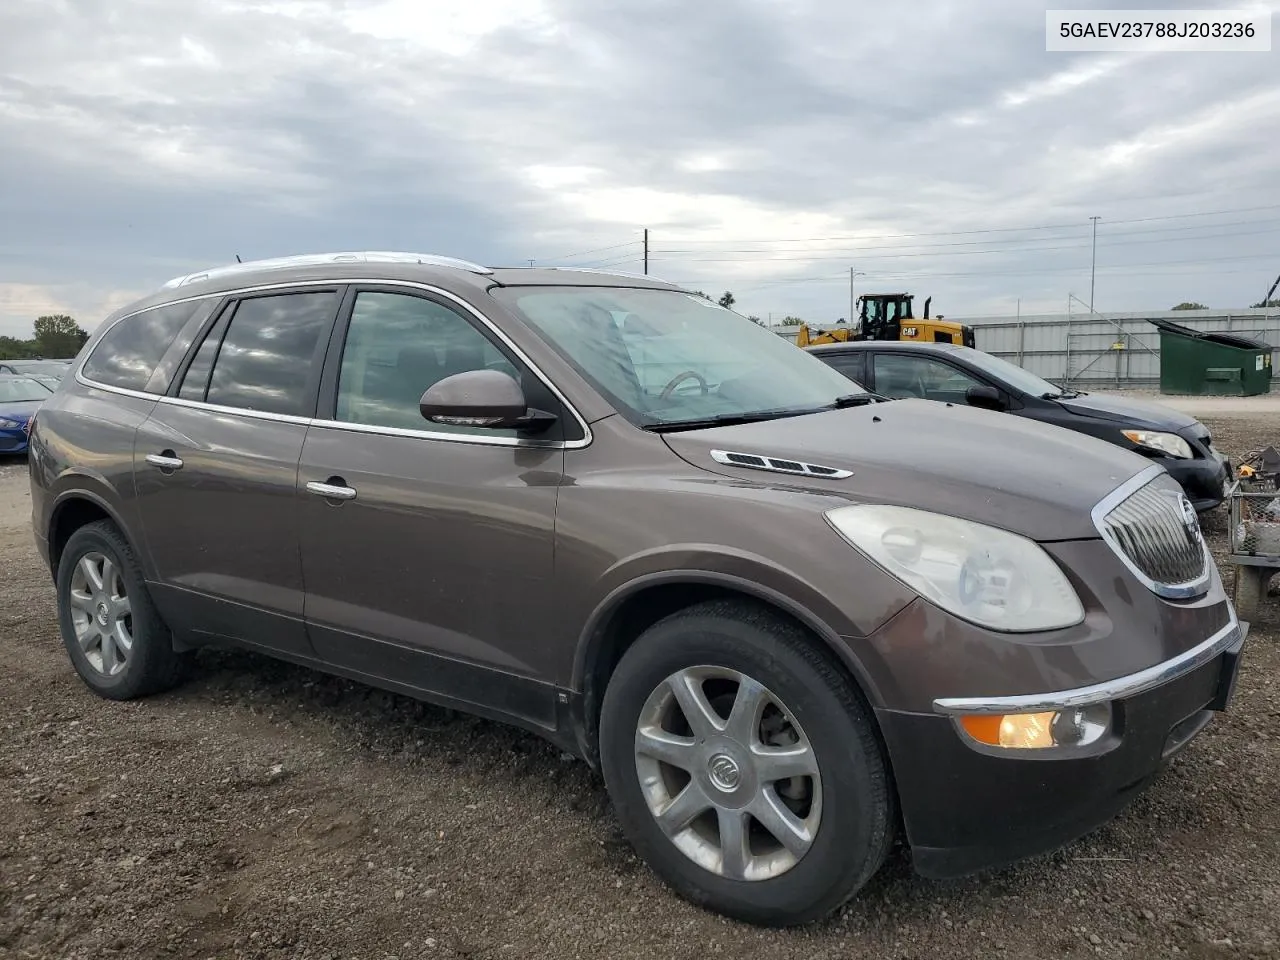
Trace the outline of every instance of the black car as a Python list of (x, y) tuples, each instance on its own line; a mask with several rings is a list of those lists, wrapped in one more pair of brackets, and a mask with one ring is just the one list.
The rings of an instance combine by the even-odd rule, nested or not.
[(1003, 411), (1091, 435), (1137, 452), (1160, 464), (1180, 483), (1198, 513), (1220, 505), (1231, 472), (1228, 458), (1213, 447), (1210, 431), (1197, 419), (1160, 404), (1071, 390), (1058, 386), (1008, 361), (976, 349), (951, 344), (867, 341), (821, 345), (805, 348), (858, 384), (887, 399), (914, 397)]

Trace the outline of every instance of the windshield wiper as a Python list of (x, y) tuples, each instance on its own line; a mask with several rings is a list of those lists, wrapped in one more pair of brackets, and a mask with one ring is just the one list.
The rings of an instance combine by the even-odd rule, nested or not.
[(798, 416), (819, 412), (825, 408), (785, 408), (755, 411), (737, 414), (720, 414), (712, 417), (660, 422), (644, 425), (643, 429), (653, 432), (671, 432), (727, 426)]
[(842, 409), (859, 406), (875, 402), (880, 402), (886, 399), (870, 392), (854, 394), (837, 397), (829, 407), (835, 409)]
[(727, 426), (812, 414), (834, 409), (843, 409), (886, 400), (878, 395), (867, 392), (837, 397), (832, 403), (820, 407), (784, 408), (754, 411), (737, 414), (720, 414), (712, 417), (660, 422), (643, 425), (643, 429), (653, 432), (671, 432)]

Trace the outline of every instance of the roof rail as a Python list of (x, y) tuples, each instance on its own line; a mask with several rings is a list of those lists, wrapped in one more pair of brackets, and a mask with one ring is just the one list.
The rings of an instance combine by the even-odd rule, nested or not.
[(389, 251), (360, 251), (310, 254), (235, 263), (173, 278), (164, 284), (165, 290), (212, 278), (265, 270), (280, 270), (292, 268), (335, 263), (414, 263), (460, 269), (479, 274), (491, 274), (493, 270), (475, 263), (442, 255)]
[(544, 268), (549, 270), (582, 272), (609, 275), (615, 275), (639, 278), (672, 285), (679, 286), (679, 284), (648, 274), (637, 273), (633, 271), (625, 271), (602, 268), (597, 268), (570, 266), (555, 266)]

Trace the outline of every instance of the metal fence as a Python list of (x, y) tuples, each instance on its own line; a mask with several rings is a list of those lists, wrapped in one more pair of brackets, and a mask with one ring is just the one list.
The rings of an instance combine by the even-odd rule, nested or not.
[[(1280, 347), (1280, 311), (1273, 308), (1226, 311), (1176, 311), (1102, 314), (1085, 312), (1009, 317), (948, 317), (944, 319), (974, 325), (976, 348), (1001, 357), (1052, 381), (1121, 388), (1146, 387), (1158, 385), (1160, 368), (1160, 335), (1150, 320), (1167, 319), (1199, 331), (1226, 332), (1257, 338), (1273, 346), (1273, 355)], [(777, 334), (794, 340), (795, 329), (774, 327)]]

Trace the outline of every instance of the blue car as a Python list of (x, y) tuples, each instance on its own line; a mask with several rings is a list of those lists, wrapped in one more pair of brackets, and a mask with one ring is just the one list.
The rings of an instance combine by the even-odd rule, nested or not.
[(32, 377), (9, 375), (0, 375), (0, 456), (26, 453), (28, 445), (29, 422), (42, 403), (52, 395), (52, 388)]

